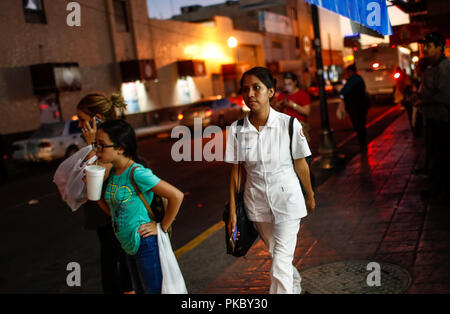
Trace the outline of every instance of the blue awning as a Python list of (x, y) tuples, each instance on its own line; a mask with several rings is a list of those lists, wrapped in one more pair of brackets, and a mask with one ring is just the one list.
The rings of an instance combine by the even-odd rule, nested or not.
[(392, 27), (389, 19), (387, 7), (385, 0), (304, 0), (310, 3), (329, 10), (346, 17), (354, 21), (378, 32), (384, 35), (392, 35), (393, 33)]

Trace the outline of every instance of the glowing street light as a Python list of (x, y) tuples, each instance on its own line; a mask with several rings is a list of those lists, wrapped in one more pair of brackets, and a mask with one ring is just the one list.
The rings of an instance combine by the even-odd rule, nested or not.
[(230, 38), (229, 36), (228, 42), (228, 46), (231, 48), (236, 48), (238, 44), (238, 42), (236, 38), (232, 36)]

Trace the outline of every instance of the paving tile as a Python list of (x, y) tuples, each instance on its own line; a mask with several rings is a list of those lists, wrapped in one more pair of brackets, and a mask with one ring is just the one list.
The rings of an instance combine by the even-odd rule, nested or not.
[(414, 284), (421, 283), (433, 283), (438, 284), (436, 283), (450, 282), (450, 273), (448, 270), (448, 265), (443, 265), (439, 266), (433, 265), (416, 265), (413, 267), (412, 274)]
[(408, 288), (408, 293), (411, 294), (449, 294), (450, 292), (450, 282), (446, 282), (448, 283), (425, 283), (419, 284), (421, 283), (415, 284), (413, 283), (409, 289)]
[(414, 264), (414, 252), (402, 252), (398, 253), (393, 253), (377, 254), (375, 257), (375, 261), (384, 262), (397, 265), (402, 267), (408, 270), (410, 270)]
[(418, 241), (403, 241), (399, 242), (382, 242), (378, 251), (377, 254), (397, 253), (402, 252), (414, 252), (416, 248), (417, 242)]
[(421, 251), (445, 251), (449, 252), (450, 250), (450, 242), (447, 237), (446, 239), (432, 240), (420, 240), (418, 250)]
[(403, 242), (412, 241), (417, 242), (419, 239), (420, 234), (420, 230), (416, 230), (414, 231), (396, 231), (388, 232), (383, 240), (385, 242)]
[(416, 256), (415, 265), (433, 265), (437, 266), (446, 265), (450, 265), (450, 252), (434, 251), (419, 251)]

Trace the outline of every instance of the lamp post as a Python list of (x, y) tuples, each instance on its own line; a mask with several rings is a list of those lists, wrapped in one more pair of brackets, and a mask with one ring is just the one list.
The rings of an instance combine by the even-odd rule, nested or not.
[(341, 161), (342, 163), (343, 156), (337, 154), (337, 148), (335, 144), (329, 121), (327, 99), (326, 101), (325, 87), (322, 53), (318, 9), (316, 5), (312, 5), (312, 15), (314, 34), (314, 44), (316, 52), (316, 59), (317, 77), (318, 83), (320, 104), (321, 120), (321, 143), (319, 149), (319, 156), (313, 161), (313, 165), (322, 169), (331, 169), (337, 166)]

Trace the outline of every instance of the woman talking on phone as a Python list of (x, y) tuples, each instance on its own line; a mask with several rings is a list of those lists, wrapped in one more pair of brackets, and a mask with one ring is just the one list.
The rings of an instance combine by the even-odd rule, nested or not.
[[(292, 158), (290, 147), (289, 125), (290, 117), (271, 108), (270, 103), (274, 95), (276, 83), (268, 69), (261, 67), (256, 67), (244, 73), (241, 79), (241, 88), (246, 105), (250, 108), (250, 112), (244, 119), (242, 127), (238, 127), (238, 122), (233, 123), (227, 134), (225, 161), (234, 164), (231, 170), (229, 219), (227, 227), (230, 237), (236, 226), (236, 217), (235, 194), (238, 177), (238, 161), (243, 161), (247, 175), (244, 193), (244, 202), (246, 206), (248, 219), (253, 222), (255, 227), (266, 246), (272, 259), (270, 294), (289, 294), (301, 292), (300, 281), (300, 275), (292, 263), (297, 241), (297, 236), (300, 226), (300, 220), (315, 209), (315, 200), (310, 180), (309, 167), (304, 157), (311, 155), (307, 141), (302, 131), (302, 127), (298, 120), (294, 119), (292, 139)], [(306, 191), (306, 196), (304, 197), (300, 186), (299, 177)]]
[[(101, 278), (104, 293), (109, 294), (134, 293), (131, 277), (128, 268), (126, 258), (126, 254), (115, 236), (111, 223), (111, 219), (101, 208), (95, 201), (86, 201), (79, 210), (84, 214), (84, 227), (88, 230), (96, 230), (100, 246)], [(77, 106), (77, 114), (80, 127), (82, 131), (82, 135), (88, 145), (94, 145), (98, 126), (103, 122), (117, 119), (118, 115), (123, 115), (127, 106), (124, 100), (120, 94), (113, 94), (109, 98), (101, 93), (90, 93), (81, 99)], [(96, 152), (93, 148), (85, 159), (85, 163), (92, 164), (97, 160)], [(112, 166), (113, 165), (99, 162), (98, 163), (106, 168), (106, 178)]]

